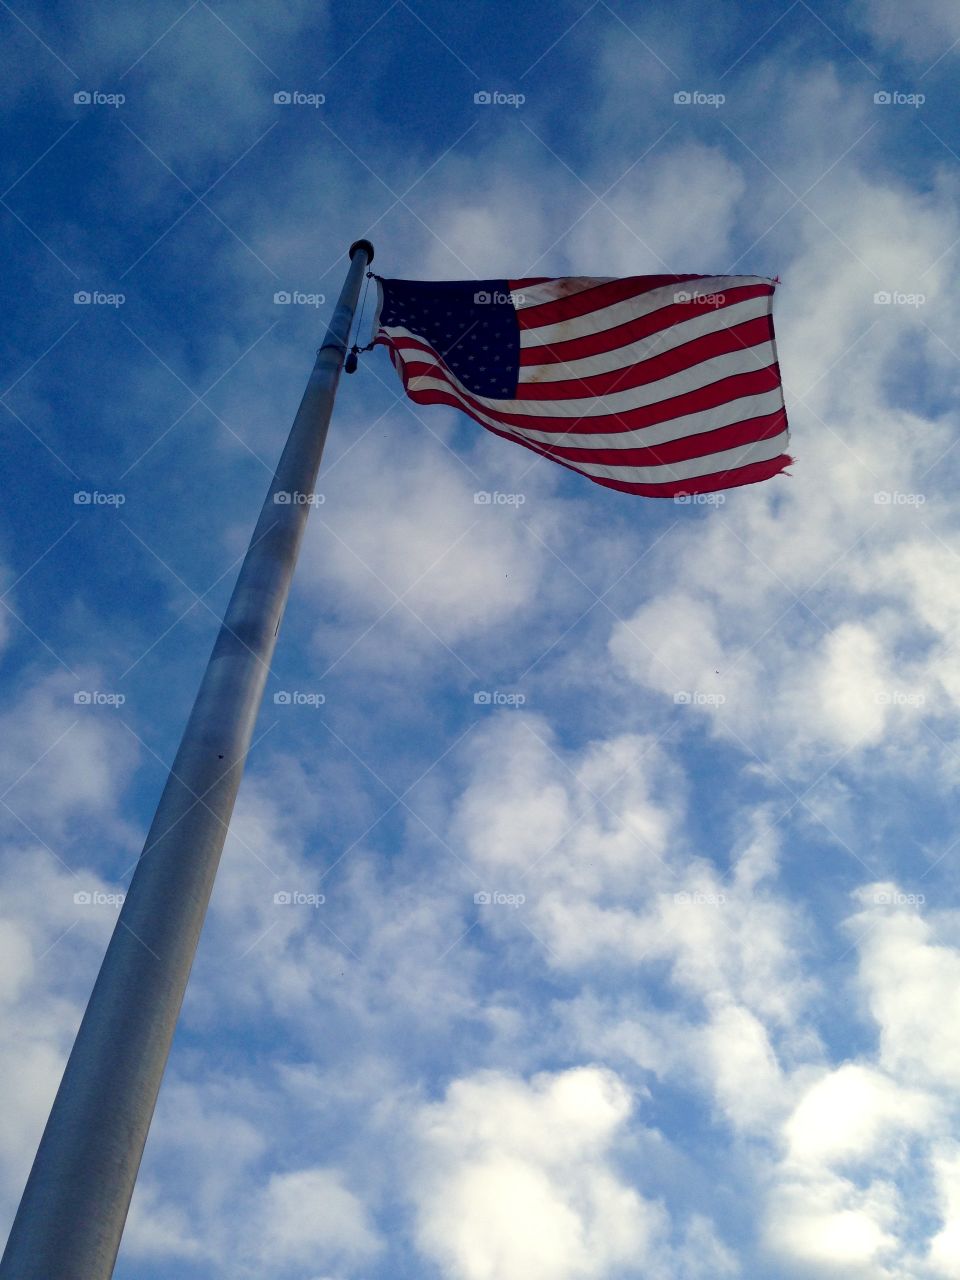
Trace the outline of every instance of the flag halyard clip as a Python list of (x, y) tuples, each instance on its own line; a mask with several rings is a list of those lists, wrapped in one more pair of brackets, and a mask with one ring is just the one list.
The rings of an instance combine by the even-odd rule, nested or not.
[(344, 367), (344, 371), (349, 374), (356, 372), (358, 365), (358, 356), (363, 353), (372, 350), (375, 344), (373, 340), (364, 347), (360, 347), (355, 344), (350, 348), (345, 360)]
[[(359, 347), (356, 343), (349, 348), (344, 364), (344, 370), (348, 375), (357, 372), (359, 354), (371, 350), (375, 343), (372, 341), (363, 347)], [(366, 276), (366, 283), (361, 301), (359, 314), (357, 320), (355, 332), (359, 332), (363, 316), (370, 279), (376, 278), (373, 272), (367, 269)]]

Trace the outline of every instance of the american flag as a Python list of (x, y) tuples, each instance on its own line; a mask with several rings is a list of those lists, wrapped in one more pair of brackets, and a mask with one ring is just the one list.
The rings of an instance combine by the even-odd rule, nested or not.
[(462, 410), (483, 426), (608, 487), (643, 496), (664, 497), (708, 492), (761, 481), (789, 466), (787, 424), (772, 321), (773, 280), (751, 276), (662, 275), (621, 278), (576, 277), (444, 282), (377, 279), (380, 296), (373, 342), (386, 346), (410, 399), (421, 404), (447, 404)]

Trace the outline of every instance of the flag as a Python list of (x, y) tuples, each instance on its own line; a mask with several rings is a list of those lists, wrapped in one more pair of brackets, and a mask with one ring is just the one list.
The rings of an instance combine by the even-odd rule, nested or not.
[(709, 492), (765, 480), (788, 466), (788, 431), (772, 321), (773, 280), (750, 276), (662, 275), (614, 279), (581, 277), (442, 282), (377, 279), (379, 296), (373, 344), (385, 346), (410, 398), (420, 404), (446, 404), (462, 410), (484, 427), (613, 489), (655, 498)]

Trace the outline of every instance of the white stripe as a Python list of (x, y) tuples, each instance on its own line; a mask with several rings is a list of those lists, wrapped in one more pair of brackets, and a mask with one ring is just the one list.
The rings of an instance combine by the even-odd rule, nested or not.
[(601, 278), (591, 277), (565, 277), (548, 280), (535, 285), (524, 286), (512, 291), (515, 309), (520, 310), (556, 300), (560, 297), (572, 296), (576, 294), (603, 284), (611, 283), (616, 277)]
[(538, 383), (570, 380), (619, 370), (658, 356), (664, 352), (696, 339), (769, 314), (771, 309), (771, 296), (761, 296), (698, 314), (690, 319), (664, 329), (630, 344), (609, 351), (578, 359), (541, 365), (520, 366), (520, 383)]
[[(581, 462), (574, 459), (555, 459), (588, 476), (607, 478), (629, 483), (668, 483), (709, 475), (777, 457), (787, 449), (790, 432), (784, 431), (772, 439), (758, 441), (731, 449), (709, 453), (690, 459), (643, 467)], [(594, 448), (606, 447), (599, 442), (607, 437), (579, 437), (535, 432), (513, 427), (481, 414), (471, 407), (481, 421), (494, 426), (506, 435), (520, 441), (540, 438), (540, 442), (575, 447), (574, 440), (590, 439)], [(767, 395), (779, 399), (770, 412), (783, 405), (779, 389)], [(444, 382), (438, 385), (459, 398), (456, 388)], [(652, 445), (656, 442), (647, 435), (641, 443)], [(631, 436), (644, 434), (639, 432), (624, 433)], [(623, 437), (611, 437), (616, 441)]]
[[(772, 365), (776, 358), (772, 342), (766, 341), (755, 346), (703, 360), (688, 369), (647, 384), (622, 391), (576, 399), (538, 400), (513, 400), (479, 396), (465, 388), (452, 374), (445, 373), (442, 379), (426, 374), (413, 375), (408, 383), (411, 390), (447, 389), (450, 382), (478, 405), (495, 413), (517, 414), (532, 418), (543, 417), (589, 418), (617, 414), (652, 405), (704, 387), (728, 377), (760, 370)], [(419, 361), (431, 359), (426, 353), (412, 352), (408, 357)], [(409, 353), (401, 352), (406, 362)]]
[(494, 427), (518, 440), (582, 450), (589, 452), (601, 449), (628, 449), (650, 447), (708, 432), (778, 411), (784, 407), (782, 388), (777, 387), (767, 392), (731, 401), (712, 409), (674, 418), (662, 423), (617, 433), (546, 432), (504, 423), (494, 416), (482, 412), (471, 406), (455, 385), (445, 381), (440, 385), (470, 410), (483, 425)]
[(671, 284), (567, 320), (530, 329), (522, 329), (520, 333), (520, 347), (530, 347), (577, 339), (615, 327), (673, 304), (678, 294), (700, 297), (727, 293), (739, 287), (771, 283), (764, 278), (744, 276), (721, 276)]
[(789, 444), (789, 434), (785, 431), (778, 436), (728, 450), (672, 463), (649, 467), (619, 467), (601, 464), (570, 464), (585, 475), (602, 477), (630, 483), (665, 483), (696, 478), (742, 467), (775, 458), (784, 453)]
[(768, 392), (731, 401), (712, 409), (676, 418), (646, 427), (617, 433), (547, 432), (500, 423), (486, 415), (478, 414), (488, 425), (494, 425), (526, 440), (589, 451), (601, 449), (630, 449), (655, 446), (709, 432), (776, 412), (784, 407), (782, 388), (778, 387)]

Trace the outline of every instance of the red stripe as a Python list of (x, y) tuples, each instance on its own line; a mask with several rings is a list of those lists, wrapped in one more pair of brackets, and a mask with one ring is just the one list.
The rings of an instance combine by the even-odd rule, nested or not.
[(588, 313), (664, 287), (706, 277), (699, 275), (663, 275), (654, 276), (630, 277), (611, 281), (534, 306), (517, 309), (518, 322), (521, 329), (529, 329), (566, 321)]
[[(543, 456), (583, 474), (582, 465), (595, 463), (613, 466), (656, 465), (670, 466), (672, 462), (684, 461), (686, 457), (667, 457), (667, 445), (635, 450), (591, 450), (570, 448), (533, 441), (483, 422), (476, 413), (466, 407), (451, 393), (438, 391), (421, 393), (408, 391), (408, 396), (418, 404), (443, 404), (458, 408), (491, 432), (525, 446)], [(756, 426), (758, 420), (752, 420), (747, 439), (736, 443), (720, 441), (721, 434), (735, 430), (740, 424), (696, 437), (686, 437), (686, 441), (701, 440), (700, 447), (690, 447), (688, 457), (707, 457), (728, 447), (737, 447), (780, 434), (786, 425), (785, 416), (767, 430)], [(705, 447), (703, 441), (713, 441), (711, 448)]]
[(515, 397), (521, 401), (574, 399), (607, 395), (649, 384), (692, 368), (711, 358), (752, 348), (770, 341), (773, 335), (772, 317), (762, 316), (697, 338), (662, 353), (609, 372), (556, 381), (519, 383)]
[(783, 454), (771, 460), (753, 463), (744, 467), (680, 481), (673, 481), (660, 484), (638, 484), (593, 476), (589, 477), (599, 484), (623, 492), (640, 496), (668, 498), (681, 495), (713, 492), (760, 482), (783, 472), (795, 460), (789, 455)]
[[(618, 413), (586, 417), (566, 416), (543, 416), (511, 413), (479, 404), (473, 397), (458, 392), (471, 408), (507, 425), (563, 434), (573, 431), (583, 434), (599, 434), (640, 429), (680, 417), (702, 412), (743, 397), (756, 395), (779, 388), (781, 382), (778, 364), (774, 363), (767, 368), (722, 379), (701, 388), (643, 407)], [(446, 375), (441, 365), (412, 362), (404, 366), (405, 382), (414, 375), (425, 375), (443, 379)], [(461, 401), (444, 398), (445, 393), (433, 390), (423, 390), (408, 393), (420, 403), (454, 403), (463, 408)]]
[[(793, 461), (785, 454), (765, 462), (750, 464), (744, 467), (680, 481), (640, 484), (588, 475), (587, 478), (606, 487), (640, 496), (659, 497), (672, 497), (678, 494), (704, 493), (758, 482), (779, 473)], [(549, 447), (518, 437), (482, 422), (472, 410), (465, 408), (457, 397), (445, 392), (409, 392), (410, 373), (401, 363), (401, 377), (408, 396), (417, 403), (444, 403), (459, 409), (492, 433), (515, 442), (539, 455), (581, 475), (587, 474), (570, 462), (552, 455)], [(384, 339), (377, 339), (382, 345), (389, 345)]]
[(640, 466), (665, 465), (744, 446), (761, 440), (773, 438), (787, 430), (786, 410), (780, 409), (773, 413), (749, 419), (724, 427), (652, 446), (630, 449), (584, 449), (560, 444), (544, 446), (549, 456), (574, 462), (585, 462), (615, 466)]
[[(710, 304), (688, 302), (669, 304), (657, 310), (601, 332), (539, 346), (520, 348), (520, 365), (524, 366), (574, 360), (602, 353), (625, 346), (695, 317), (710, 309)], [(774, 293), (771, 285), (749, 285), (727, 290), (724, 295), (724, 306)]]

